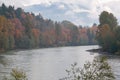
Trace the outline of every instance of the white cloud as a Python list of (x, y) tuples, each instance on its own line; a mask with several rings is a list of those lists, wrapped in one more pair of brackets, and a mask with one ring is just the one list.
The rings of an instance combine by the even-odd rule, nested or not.
[(89, 14), (89, 10), (82, 9), (78, 8), (74, 9), (73, 8), (73, 12), (78, 13), (84, 12), (88, 12)]
[(71, 11), (67, 11), (65, 14), (66, 16), (70, 16), (75, 14)]
[(61, 9), (65, 9), (65, 6), (62, 4), (63, 5), (59, 5), (58, 8)]
[(105, 3), (116, 1), (120, 1), (118, 0), (100, 0), (100, 2)]
[[(14, 5), (18, 7), (20, 7), (36, 4), (43, 4), (47, 6), (49, 6), (53, 3), (57, 2), (61, 2), (67, 4), (69, 8), (68, 12), (67, 10), (64, 15), (69, 16), (70, 16), (70, 17), (72, 21), (73, 19), (75, 23), (80, 22), (78, 21), (82, 22), (84, 25), (85, 23), (83, 23), (84, 21), (79, 21), (81, 20), (80, 19), (85, 17), (86, 19), (86, 17), (91, 19), (92, 22), (92, 20), (95, 21), (95, 20), (98, 21), (99, 14), (104, 10), (111, 12), (117, 17), (120, 22), (120, 13), (119, 15), (120, 11), (120, 0), (0, 0), (0, 4), (4, 3), (8, 5)], [(80, 14), (84, 12), (89, 14), (82, 16), (81, 15), (79, 20), (77, 17), (77, 20), (76, 18), (76, 14)], [(65, 5), (58, 5), (58, 8), (62, 10), (64, 10), (66, 8)], [(76, 19), (75, 21), (74, 19)], [(86, 23), (87, 24), (87, 21)]]
[(19, 0), (0, 0), (0, 6), (3, 2), (4, 3), (8, 6), (9, 5), (13, 5), (19, 7), (23, 7), (23, 4), (26, 2), (22, 0), (17, 1)]

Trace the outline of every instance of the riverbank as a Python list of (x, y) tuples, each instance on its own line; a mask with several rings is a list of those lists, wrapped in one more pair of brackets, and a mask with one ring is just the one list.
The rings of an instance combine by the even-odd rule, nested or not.
[(39, 49), (52, 48), (64, 47), (68, 47), (81, 46), (91, 46), (89, 45), (66, 45), (64, 46), (46, 46), (42, 47), (30, 48), (26, 49), (28, 48), (20, 48), (22, 49), (18, 48), (17, 48), (9, 50), (0, 49), (0, 54), (8, 53), (11, 52), (16, 51), (14, 52), (20, 51), (31, 50), (35, 49)]
[(92, 49), (88, 50), (85, 51), (96, 53), (109, 55), (120, 55), (120, 52), (111, 53), (109, 52), (104, 51), (100, 48), (96, 49)]

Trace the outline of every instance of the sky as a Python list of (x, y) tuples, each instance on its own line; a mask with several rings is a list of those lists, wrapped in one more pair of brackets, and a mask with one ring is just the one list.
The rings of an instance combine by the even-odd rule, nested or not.
[[(68, 5), (70, 9), (65, 12), (65, 16), (66, 15), (71, 17), (70, 20), (71, 21), (76, 24), (79, 25), (92, 25), (94, 23), (98, 23), (98, 19), (101, 12), (104, 11), (104, 10), (112, 13), (117, 17), (119, 23), (120, 21), (120, 0), (0, 0), (0, 4), (5, 3), (7, 5), (14, 5), (16, 7), (20, 7), (24, 8), (26, 6), (36, 5), (39, 4), (40, 6), (40, 4), (44, 5), (43, 4), (47, 7), (57, 2), (57, 3), (61, 3), (61, 2)], [(59, 5), (59, 8), (62, 10), (66, 9), (65, 8), (65, 6), (63, 5)], [(76, 16), (76, 14), (80, 14), (80, 16), (81, 17)], [(85, 13), (87, 14), (85, 15), (81, 15), (81, 14)]]

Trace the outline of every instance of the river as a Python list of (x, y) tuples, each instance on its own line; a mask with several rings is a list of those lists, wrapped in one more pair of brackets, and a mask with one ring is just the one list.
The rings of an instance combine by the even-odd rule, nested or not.
[[(0, 78), (1, 80), (4, 75), (8, 75), (11, 71), (12, 68), (17, 68), (15, 67), (22, 69), (26, 72), (28, 79), (29, 80), (58, 80), (66, 76), (66, 74), (65, 70), (71, 67), (69, 66), (75, 62), (79, 63), (78, 64), (78, 66), (84, 66), (82, 65), (86, 62), (84, 61), (92, 61), (95, 56), (99, 56), (101, 54), (96, 53), (92, 53), (85, 50), (94, 49), (98, 48), (98, 46), (75, 46), (73, 47), (64, 47), (50, 48), (36, 49), (30, 50), (16, 51), (12, 51), (8, 52), (5, 54), (1, 54), (0, 57)], [(116, 80), (120, 80), (120, 57), (111, 55), (108, 56), (108, 61), (111, 66), (116, 78)]]

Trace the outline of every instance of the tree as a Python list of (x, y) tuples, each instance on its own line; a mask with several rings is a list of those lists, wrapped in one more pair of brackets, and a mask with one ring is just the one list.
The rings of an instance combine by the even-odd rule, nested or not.
[(34, 42), (35, 47), (38, 47), (40, 42), (39, 38), (40, 36), (40, 31), (37, 29), (32, 29), (32, 31), (35, 43)]
[(31, 14), (27, 14), (25, 18), (23, 23), (25, 27), (25, 33), (27, 37), (28, 35), (28, 40), (27, 38), (29, 45), (28, 47), (31, 48), (35, 47), (35, 42), (33, 34), (32, 29), (35, 25), (34, 22), (34, 18)]
[(7, 8), (5, 4), (3, 2), (1, 9), (1, 13), (0, 11), (1, 15), (6, 15)]
[(109, 26), (106, 24), (104, 25), (103, 26), (99, 28), (99, 35), (97, 32), (97, 39), (99, 43), (99, 44), (102, 48), (104, 51), (112, 52), (116, 52), (117, 50), (116, 39), (114, 34), (111, 30)]
[(72, 41), (72, 45), (78, 45), (78, 41), (79, 31), (77, 26), (73, 26), (71, 32), (71, 36), (72, 40), (70, 41)]
[(84, 68), (81, 68), (77, 67), (77, 63), (75, 63), (71, 65), (71, 69), (70, 70), (66, 70), (66, 71), (68, 74), (68, 76), (64, 78), (60, 79), (61, 80), (115, 80), (114, 74), (112, 72), (111, 68), (107, 62), (107, 59), (104, 57), (95, 57), (93, 61), (94, 62), (86, 62), (83, 67)]
[(88, 42), (88, 44), (93, 44), (93, 40), (94, 34), (90, 29), (87, 29)]
[(23, 10), (21, 8), (17, 8), (15, 11), (16, 17), (20, 19), (21, 21), (23, 17), (22, 15), (24, 15)]
[(62, 30), (60, 24), (56, 22), (55, 25), (55, 29), (56, 39), (56, 43), (59, 44), (61, 36), (62, 31), (60, 30)]
[(110, 26), (111, 30), (114, 30), (112, 29), (118, 25), (118, 23), (116, 17), (111, 13), (109, 13), (105, 11), (103, 11), (100, 15), (99, 19), (100, 25), (101, 26), (105, 24), (108, 24)]
[(0, 49), (5, 49), (3, 50), (12, 49), (14, 48), (14, 26), (11, 22), (11, 21), (7, 19), (3, 16), (0, 16)]
[(99, 44), (102, 48), (103, 51), (112, 52), (112, 53), (117, 51), (118, 48), (117, 48), (115, 32), (114, 31), (115, 29), (118, 25), (116, 17), (113, 17), (115, 16), (111, 13), (109, 13), (105, 11), (103, 11), (100, 16), (99, 19), (100, 25), (98, 26), (98, 30), (96, 34), (96, 38)]
[(119, 50), (117, 51), (120, 52), (120, 26), (119, 26), (115, 28), (114, 31), (116, 39), (116, 44), (117, 48), (115, 48)]

